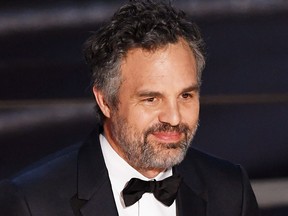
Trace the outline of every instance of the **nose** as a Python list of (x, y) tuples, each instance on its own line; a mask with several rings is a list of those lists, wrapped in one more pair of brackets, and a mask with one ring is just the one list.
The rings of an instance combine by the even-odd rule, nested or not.
[(171, 125), (171, 126), (175, 126), (179, 125), (179, 124), (181, 120), (181, 116), (179, 108), (179, 104), (178, 106), (177, 102), (168, 102), (170, 103), (165, 103), (161, 109), (161, 111), (158, 117), (159, 121), (163, 123), (167, 123)]

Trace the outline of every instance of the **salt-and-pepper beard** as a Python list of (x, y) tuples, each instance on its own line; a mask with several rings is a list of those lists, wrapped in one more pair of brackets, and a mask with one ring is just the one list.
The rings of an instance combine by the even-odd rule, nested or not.
[[(166, 169), (178, 164), (183, 160), (194, 136), (198, 127), (198, 123), (192, 128), (185, 124), (180, 124), (176, 126), (172, 126), (166, 123), (160, 123), (156, 124), (144, 131), (135, 131), (135, 127), (134, 129), (133, 126), (129, 126), (127, 120), (119, 116), (114, 116), (111, 127), (112, 135), (117, 143), (119, 147), (124, 154), (125, 160), (132, 166), (137, 169)], [(185, 136), (179, 142), (173, 143), (161, 143), (154, 141), (149, 140), (149, 136), (154, 132), (176, 132), (180, 133)]]

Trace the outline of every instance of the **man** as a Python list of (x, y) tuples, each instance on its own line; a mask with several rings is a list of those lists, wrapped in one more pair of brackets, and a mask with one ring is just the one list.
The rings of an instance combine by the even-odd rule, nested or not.
[(199, 112), (199, 90), (201, 83), (201, 75), (204, 65), (204, 59), (202, 49), (202, 40), (196, 27), (186, 18), (184, 14), (163, 3), (148, 1), (134, 1), (125, 5), (117, 11), (109, 22), (87, 40), (84, 51), (87, 61), (92, 70), (93, 84), (93, 91), (97, 104), (97, 111), (101, 125), (80, 148), (76, 147), (10, 180), (2, 182), (0, 188), (1, 194), (0, 209), (1, 215), (36, 216), (70, 216), (74, 215), (91, 216), (115, 215), (126, 216), (135, 215), (183, 216), (187, 215), (204, 216), (251, 216), (258, 215), (258, 207), (247, 176), (241, 167), (213, 157), (189, 147), (197, 128)]

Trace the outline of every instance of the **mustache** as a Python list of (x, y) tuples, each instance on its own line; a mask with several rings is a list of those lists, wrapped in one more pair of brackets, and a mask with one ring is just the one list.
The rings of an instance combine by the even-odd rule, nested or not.
[(147, 135), (156, 132), (171, 132), (184, 133), (186, 134), (190, 129), (188, 125), (183, 123), (179, 124), (180, 125), (173, 126), (168, 123), (157, 123), (150, 127), (146, 132)]

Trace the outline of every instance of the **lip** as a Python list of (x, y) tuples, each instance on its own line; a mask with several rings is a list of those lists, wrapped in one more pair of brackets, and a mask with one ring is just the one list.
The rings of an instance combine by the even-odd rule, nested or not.
[(154, 132), (153, 135), (155, 137), (159, 140), (163, 142), (176, 142), (180, 140), (181, 138), (181, 133), (177, 132)]

